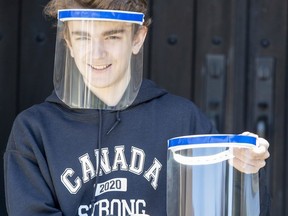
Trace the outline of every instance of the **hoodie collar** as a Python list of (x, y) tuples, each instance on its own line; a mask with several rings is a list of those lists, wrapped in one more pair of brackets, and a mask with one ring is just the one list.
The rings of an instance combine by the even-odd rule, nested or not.
[[(136, 98), (132, 104), (133, 107), (138, 105), (144, 103), (162, 96), (168, 93), (167, 92), (167, 91), (163, 89), (158, 87), (154, 82), (150, 80), (144, 79), (142, 83), (138, 94)], [(54, 90), (53, 92), (45, 101), (47, 102), (59, 104), (63, 106), (67, 106), (58, 98)]]

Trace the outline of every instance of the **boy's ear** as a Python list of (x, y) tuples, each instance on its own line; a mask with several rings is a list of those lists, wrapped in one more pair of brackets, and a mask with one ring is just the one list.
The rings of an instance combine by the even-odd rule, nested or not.
[(132, 53), (136, 55), (139, 51), (143, 45), (147, 34), (148, 28), (145, 26), (141, 26), (138, 30), (134, 36), (133, 42)]
[(64, 37), (64, 39), (68, 48), (70, 52), (71, 57), (74, 58), (74, 53), (72, 48), (71, 41), (68, 35), (65, 34)]

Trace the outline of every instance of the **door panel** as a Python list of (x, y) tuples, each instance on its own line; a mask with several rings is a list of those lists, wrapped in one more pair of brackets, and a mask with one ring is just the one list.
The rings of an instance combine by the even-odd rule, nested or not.
[[(1, 94), (0, 107), (0, 111), (1, 115), (0, 120), (0, 153), (1, 157), (0, 168), (0, 214), (5, 215), (4, 181), (3, 172), (3, 156), (5, 149), (9, 133), (10, 133), (12, 122), (14, 119), (17, 112), (17, 97), (18, 81), (17, 77), (18, 71), (18, 66), (17, 62), (19, 57), (19, 53), (18, 32), (19, 34), (18, 17), (19, 19), (17, 12), (19, 8), (18, 5), (18, 0), (12, 0), (8, 1), (0, 1), (0, 90)], [(14, 13), (10, 13), (13, 11)]]
[(249, 10), (249, 22), (248, 55), (247, 69), (248, 73), (247, 84), (247, 124), (246, 126), (249, 130), (262, 133), (270, 142), (270, 150), (271, 156), (269, 160), (267, 169), (268, 173), (270, 190), (272, 193), (272, 205), (271, 212), (275, 215), (286, 215), (287, 211), (285, 205), (287, 199), (287, 195), (283, 189), (287, 183), (286, 165), (287, 161), (285, 152), (287, 143), (285, 133), (285, 126), (287, 122), (284, 117), (287, 112), (285, 106), (285, 90), (288, 86), (286, 81), (287, 59), (287, 1), (276, 0), (276, 1), (255, 1), (250, 1)]
[[(272, 199), (271, 208), (271, 215), (276, 216), (288, 215), (287, 204), (288, 189), (286, 185), (288, 168), (287, 163), (288, 115), (286, 104), (288, 100), (287, 53), (288, 2), (281, 0), (178, 0), (166, 0), (164, 1), (149, 1), (152, 20), (145, 46), (144, 75), (175, 94), (191, 99), (202, 109), (222, 133), (240, 133), (246, 130), (258, 133), (267, 138), (271, 144), (270, 149), (271, 156), (266, 167), (268, 181)], [(43, 18), (42, 9), (49, 0), (11, 0), (0, 2), (0, 91), (2, 95), (0, 103), (1, 118), (0, 123), (1, 134), (0, 139), (0, 150), (3, 155), (12, 123), (17, 113), (36, 103), (42, 102), (50, 93), (53, 88), (52, 82), (53, 68), (55, 35), (56, 29), (52, 27), (52, 20)], [(0, 215), (5, 215), (3, 178), (0, 178)], [(3, 173), (3, 165), (1, 161), (0, 173)]]
[(171, 0), (166, 0), (164, 1), (150, 1), (153, 19), (150, 31), (151, 37), (150, 36), (149, 65), (150, 73), (149, 77), (162, 86), (177, 94), (184, 96), (191, 99), (192, 97), (192, 77), (193, 55), (193, 48), (192, 44), (194, 39), (193, 37), (194, 33), (193, 25), (194, 21), (193, 17), (194, 15), (194, 0), (182, 0), (180, 5), (179, 1)]

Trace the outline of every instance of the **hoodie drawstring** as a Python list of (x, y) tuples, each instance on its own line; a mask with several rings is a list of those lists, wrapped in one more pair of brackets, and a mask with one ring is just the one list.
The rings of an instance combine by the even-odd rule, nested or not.
[[(99, 123), (98, 134), (97, 145), (96, 149), (98, 149), (98, 157), (96, 163), (97, 171), (95, 179), (95, 188), (92, 195), (93, 196), (90, 203), (91, 204), (90, 213), (91, 211), (91, 216), (94, 216), (94, 212), (95, 210), (94, 206), (97, 200), (96, 199), (96, 192), (99, 179), (100, 165), (101, 152), (102, 140), (103, 118), (102, 114), (102, 110), (99, 110)], [(116, 120), (112, 126), (106, 134), (107, 135), (111, 133), (117, 126), (121, 121), (120, 116), (120, 111), (117, 111), (116, 116)]]
[(89, 212), (91, 212), (91, 216), (94, 216), (94, 213), (95, 209), (94, 204), (95, 204), (97, 200), (96, 199), (96, 192), (99, 179), (100, 165), (100, 154), (102, 143), (102, 127), (103, 122), (102, 117), (102, 110), (99, 110), (99, 123), (98, 134), (97, 145), (96, 149), (98, 149), (98, 157), (96, 163), (96, 165), (97, 171), (95, 179), (95, 187), (93, 192), (92, 197), (90, 204), (91, 204), (91, 208), (90, 208)]
[(107, 135), (109, 135), (117, 126), (121, 121), (120, 116), (120, 111), (118, 110), (116, 114), (116, 120), (110, 129), (106, 134)]

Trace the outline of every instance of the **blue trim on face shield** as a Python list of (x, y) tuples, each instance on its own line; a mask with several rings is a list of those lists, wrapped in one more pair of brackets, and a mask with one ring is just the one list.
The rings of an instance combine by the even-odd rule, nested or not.
[(197, 145), (201, 144), (202, 146), (205, 145), (216, 144), (214, 145), (226, 143), (227, 145), (231, 144), (235, 144), (239, 145), (240, 148), (242, 144), (243, 145), (252, 145), (256, 146), (256, 142), (257, 138), (252, 136), (238, 135), (197, 135), (193, 136), (186, 136), (173, 138), (168, 140), (168, 148), (173, 147), (189, 145)]
[(58, 20), (62, 21), (75, 20), (88, 20), (109, 21), (119, 21), (133, 23), (142, 25), (144, 21), (144, 14), (142, 13), (133, 12), (129, 11), (109, 10), (87, 9), (64, 9), (58, 11)]

